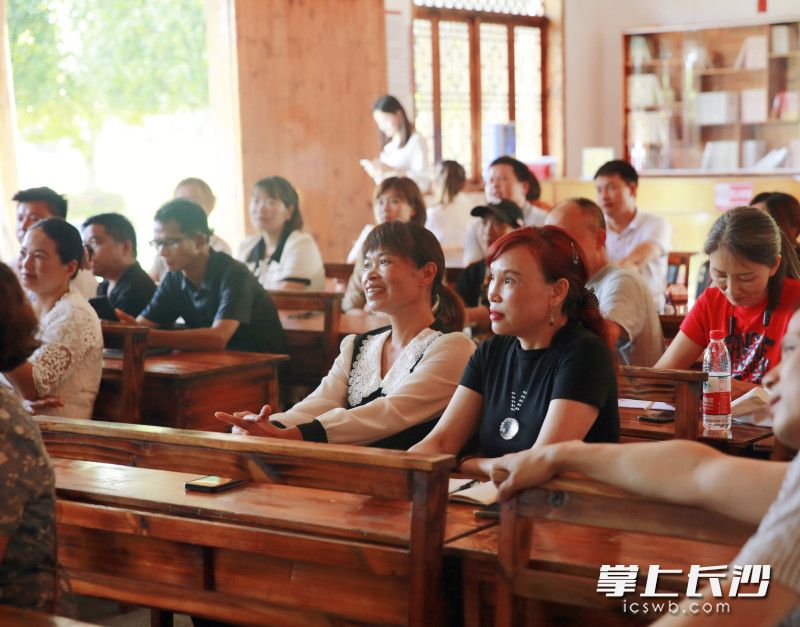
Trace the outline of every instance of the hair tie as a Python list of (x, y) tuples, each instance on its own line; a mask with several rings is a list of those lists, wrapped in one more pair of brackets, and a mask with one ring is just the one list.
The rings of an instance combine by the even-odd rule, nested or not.
[(579, 306), (584, 309), (595, 309), (599, 310), (600, 305), (597, 296), (592, 288), (586, 288), (585, 286), (581, 288), (581, 295), (579, 303)]

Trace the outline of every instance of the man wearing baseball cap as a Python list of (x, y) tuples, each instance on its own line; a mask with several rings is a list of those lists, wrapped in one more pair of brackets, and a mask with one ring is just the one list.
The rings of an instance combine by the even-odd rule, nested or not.
[[(489, 329), (489, 312), (486, 294), (487, 283), (486, 278), (487, 265), (484, 258), (466, 267), (456, 283), (455, 290), (464, 302), (466, 310), (465, 322), (467, 326), (477, 327), (477, 331)], [(497, 202), (475, 207), (471, 210), (471, 215), (482, 219), (478, 229), (478, 234), (482, 248), (485, 252), (493, 242), (503, 235), (523, 225), (523, 212), (517, 204), (509, 200), (501, 200)]]

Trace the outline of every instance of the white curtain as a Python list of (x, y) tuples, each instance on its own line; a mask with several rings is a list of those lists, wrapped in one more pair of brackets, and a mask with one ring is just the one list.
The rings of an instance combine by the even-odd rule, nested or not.
[(15, 257), (18, 249), (14, 226), (14, 203), (10, 200), (18, 188), (16, 156), (16, 123), (10, 53), (6, 16), (7, 12), (7, 0), (0, 0), (0, 260), (7, 261)]

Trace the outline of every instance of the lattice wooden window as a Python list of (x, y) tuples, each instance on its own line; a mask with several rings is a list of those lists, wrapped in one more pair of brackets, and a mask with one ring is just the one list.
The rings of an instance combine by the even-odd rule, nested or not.
[(527, 159), (546, 153), (545, 81), (546, 18), (542, 17), (542, 2), (534, 0), (415, 0), (413, 28), (416, 126), (422, 135), (433, 140), (429, 146), (431, 160), (454, 159), (461, 162), (474, 182), (481, 180), (482, 156), (482, 129), (489, 124), (515, 122), (517, 156)]

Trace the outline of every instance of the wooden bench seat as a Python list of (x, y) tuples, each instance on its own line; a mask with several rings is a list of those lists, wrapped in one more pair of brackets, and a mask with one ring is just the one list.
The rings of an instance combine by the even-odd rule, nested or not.
[[(227, 621), (279, 625), (353, 624), (398, 624), (429, 625), (441, 610), (439, 582), (443, 542), (478, 528), (468, 506), (455, 510), (445, 525), (447, 479), (454, 457), (193, 432), (156, 427), (38, 418), (43, 438), (56, 467), (60, 559), (70, 571), (76, 592)], [(208, 474), (247, 479), (254, 483), (220, 494), (184, 493), (185, 480)]]
[[(501, 627), (523, 624), (524, 599), (536, 599), (559, 604), (616, 610), (620, 610), (620, 599), (607, 597), (595, 590), (602, 563), (619, 564), (663, 564), (662, 560), (680, 563), (681, 555), (686, 561), (680, 567), (684, 572), (704, 554), (715, 563), (726, 563), (755, 531), (756, 526), (699, 508), (651, 500), (596, 482), (574, 477), (555, 478), (539, 487), (523, 491), (502, 505), (498, 534), (495, 625)], [(629, 538), (628, 533), (645, 534), (650, 537), (652, 550), (637, 555), (625, 554), (626, 559), (611, 560), (612, 555), (588, 540), (602, 536), (594, 529), (598, 527)], [(591, 530), (584, 537), (583, 548), (561, 549), (534, 544), (546, 537), (536, 531), (542, 520), (571, 525), (581, 525)], [(665, 588), (685, 592), (685, 583), (673, 577), (664, 577)], [(542, 570), (542, 564), (552, 564), (555, 554), (561, 571), (558, 575)], [(664, 537), (671, 538), (673, 555), (661, 551), (665, 546)], [(572, 564), (563, 552), (573, 551)], [(707, 544), (703, 550), (697, 543)]]

